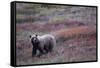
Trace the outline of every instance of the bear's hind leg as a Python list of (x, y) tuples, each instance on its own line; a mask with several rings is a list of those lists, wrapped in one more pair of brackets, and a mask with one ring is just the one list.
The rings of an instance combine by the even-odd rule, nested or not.
[(45, 54), (49, 52), (48, 46), (44, 46)]

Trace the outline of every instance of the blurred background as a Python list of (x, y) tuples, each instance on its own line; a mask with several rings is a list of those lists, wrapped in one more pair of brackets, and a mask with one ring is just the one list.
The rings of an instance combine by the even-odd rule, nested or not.
[[(88, 61), (95, 61), (96, 59), (96, 22), (96, 7), (91, 7), (73, 6), (66, 6), (56, 5), (38, 4), (21, 3), (17, 3), (16, 6), (16, 42), (17, 64), (18, 65), (22, 65), (37, 64), (54, 63), (71, 62)], [(32, 53), (32, 45), (29, 39), (29, 34), (39, 33), (37, 34), (42, 35), (49, 33), (49, 34), (53, 34), (56, 37), (57, 43), (56, 47), (55, 47), (53, 52), (50, 54), (44, 55), (41, 57), (40, 58), (36, 57), (33, 59), (31, 55)]]

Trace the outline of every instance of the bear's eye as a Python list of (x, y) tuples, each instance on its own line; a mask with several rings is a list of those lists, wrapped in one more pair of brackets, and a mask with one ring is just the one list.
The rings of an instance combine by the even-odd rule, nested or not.
[(34, 41), (36, 41), (36, 38), (34, 38)]
[(38, 41), (38, 40), (35, 36), (33, 39), (34, 42)]

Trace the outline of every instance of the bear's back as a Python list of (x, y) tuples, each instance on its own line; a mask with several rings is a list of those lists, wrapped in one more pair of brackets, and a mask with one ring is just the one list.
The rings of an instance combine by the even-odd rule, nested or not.
[(48, 34), (44, 34), (46, 35), (38, 36), (39, 41), (40, 40), (50, 40), (55, 39), (53, 35)]

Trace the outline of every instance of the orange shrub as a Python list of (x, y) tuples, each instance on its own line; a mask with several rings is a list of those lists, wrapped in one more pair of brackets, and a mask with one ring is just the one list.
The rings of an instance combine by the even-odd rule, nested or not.
[(60, 30), (55, 32), (56, 37), (59, 38), (67, 38), (75, 36), (83, 35), (87, 35), (96, 34), (96, 27), (94, 26), (78, 26), (80, 27), (76, 27), (63, 29)]

